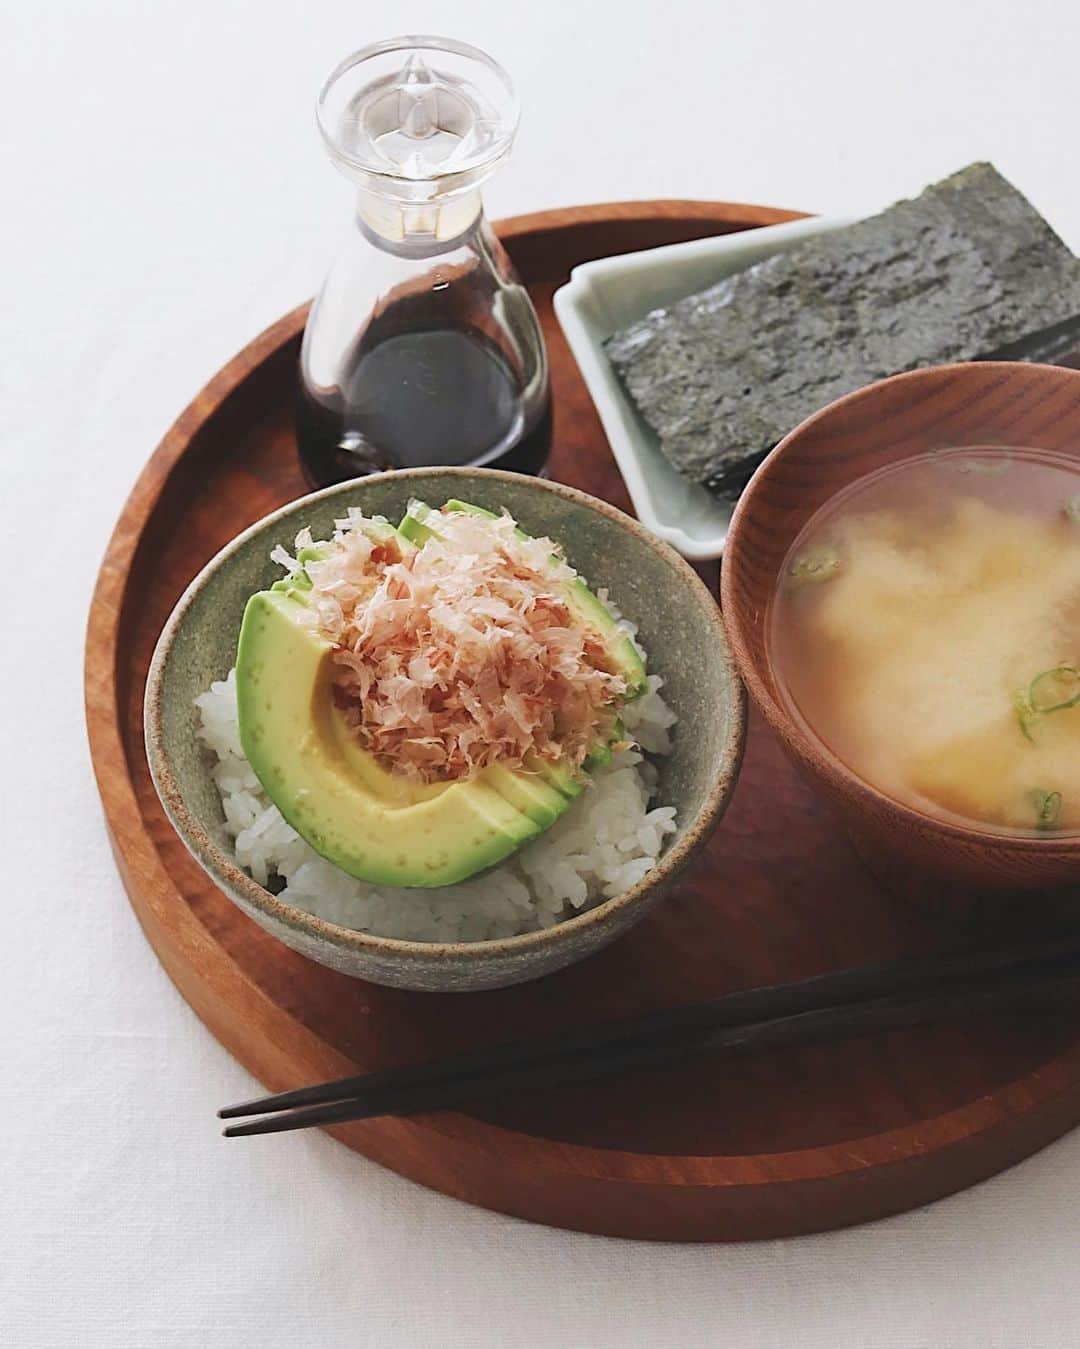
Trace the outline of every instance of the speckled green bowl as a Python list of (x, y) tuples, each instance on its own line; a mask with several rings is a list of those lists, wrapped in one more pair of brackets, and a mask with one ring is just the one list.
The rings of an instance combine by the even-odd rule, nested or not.
[[(433, 991), (465, 991), (503, 986), (535, 978), (584, 958), (627, 930), (670, 890), (676, 877), (709, 838), (733, 792), (743, 749), (746, 716), (744, 692), (736, 677), (716, 602), (694, 571), (670, 548), (629, 517), (596, 499), (560, 484), (492, 470), (423, 469), (371, 476), (304, 497), (253, 525), (219, 553), (195, 579), (177, 605), (159, 639), (148, 677), (145, 706), (146, 745), (153, 778), (166, 812), (186, 846), (223, 892), (264, 928), (301, 954), (339, 971), (385, 985)], [(325, 538), (349, 505), (397, 520), (413, 496), (438, 506), (453, 496), (512, 513), (526, 531), (561, 541), (571, 562), (595, 588), (607, 587), (625, 615), (637, 623), (653, 671), (665, 677), (665, 694), (680, 718), (673, 754), (661, 761), (658, 802), (678, 808), (678, 827), (659, 862), (639, 885), (553, 928), (512, 938), (455, 944), (401, 941), (359, 932), (316, 918), (278, 899), (237, 867), (211, 772), (212, 756), (199, 744), (194, 699), (233, 665), (237, 635), (246, 599), (281, 574), (268, 557), (275, 543), (289, 543), (303, 525)]]

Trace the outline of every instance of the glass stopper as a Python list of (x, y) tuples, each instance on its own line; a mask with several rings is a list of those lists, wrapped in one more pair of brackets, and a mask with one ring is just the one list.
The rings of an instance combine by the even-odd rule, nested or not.
[(409, 201), (428, 200), (479, 185), (510, 149), (520, 115), (512, 83), (503, 68), (478, 49), (453, 40), (427, 36), (407, 36), (368, 46), (348, 57), (329, 76), (318, 99), (318, 123), (334, 162), (345, 174), (369, 190)]

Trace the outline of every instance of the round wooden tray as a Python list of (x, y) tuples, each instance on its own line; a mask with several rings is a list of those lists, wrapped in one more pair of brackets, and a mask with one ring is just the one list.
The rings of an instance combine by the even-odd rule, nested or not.
[[(704, 856), (673, 897), (613, 947), (581, 965), (530, 985), (484, 994), (438, 996), (372, 987), (308, 962), (261, 931), (214, 888), (182, 847), (157, 804), (143, 752), (141, 698), (151, 650), (169, 610), (197, 569), (241, 528), (303, 491), (290, 428), (294, 370), (305, 311), (301, 307), (263, 334), (223, 369), (181, 416), (153, 456), (124, 508), (102, 567), (90, 617), (86, 679), (89, 732), (101, 796), (121, 875), (141, 924), (172, 979), (209, 1028), (272, 1091), (568, 1024), (598, 1021), (928, 948), (941, 940), (932, 923), (891, 900), (860, 867), (843, 838), (755, 720), (735, 801)], [(544, 1223), (599, 1233), (658, 1239), (749, 1239), (822, 1230), (902, 1211), (970, 1185), (1034, 1151), (1080, 1120), (1080, 1038), (1075, 1025), (980, 1023), (909, 1031), (551, 1093), (526, 1093), (472, 1110), (350, 1124), (332, 1130), (343, 1143), (413, 1179), (470, 1202)], [(556, 412), (553, 475), (626, 508), (625, 492), (586, 392), (552, 315), (551, 295), (576, 263), (596, 256), (780, 222), (794, 213), (737, 205), (653, 201), (556, 211), (505, 222), (499, 229), (537, 304), (550, 350)], [(242, 1147), (291, 1147), (280, 1139), (235, 1145)]]

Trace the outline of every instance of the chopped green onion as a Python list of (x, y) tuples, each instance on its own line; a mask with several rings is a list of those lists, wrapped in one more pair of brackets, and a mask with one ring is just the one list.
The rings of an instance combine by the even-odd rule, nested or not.
[(1030, 684), (1027, 697), (1031, 707), (1036, 714), (1043, 715), (1071, 708), (1080, 704), (1080, 670), (1070, 664), (1063, 664), (1042, 672), (1035, 677)]
[(1032, 794), (1036, 812), (1036, 829), (1042, 832), (1054, 831), (1059, 825), (1062, 803), (1062, 795), (1060, 791), (1047, 791), (1043, 789), (1036, 789)]
[(1012, 696), (1012, 704), (1016, 712), (1020, 729), (1025, 738), (1034, 743), (1033, 728), (1042, 717), (1080, 705), (1080, 669), (1073, 665), (1064, 663), (1035, 675), (1027, 690), (1016, 690)]
[(813, 550), (803, 554), (794, 560), (789, 568), (789, 582), (796, 586), (809, 583), (818, 583), (831, 578), (840, 569), (840, 558), (835, 550), (827, 547)]
[(1032, 706), (1027, 691), (1023, 690), (1016, 690), (1012, 696), (1012, 702), (1017, 715), (1020, 730), (1026, 739), (1034, 743), (1032, 728), (1038, 719), (1038, 715)]

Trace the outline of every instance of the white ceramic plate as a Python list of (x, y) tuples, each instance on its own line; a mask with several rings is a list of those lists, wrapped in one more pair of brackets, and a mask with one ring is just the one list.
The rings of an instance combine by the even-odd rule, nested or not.
[(807, 238), (834, 231), (853, 222), (853, 217), (819, 217), (596, 260), (578, 266), (553, 298), (556, 314), (593, 400), (640, 521), (690, 560), (717, 558), (722, 552), (731, 510), (703, 488), (683, 478), (662, 454), (656, 434), (645, 422), (621, 384), (603, 350), (602, 341), (654, 309), (668, 305)]

